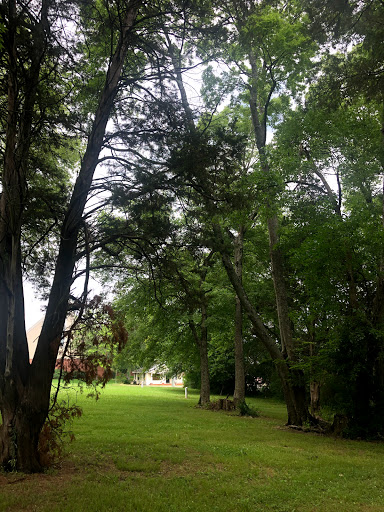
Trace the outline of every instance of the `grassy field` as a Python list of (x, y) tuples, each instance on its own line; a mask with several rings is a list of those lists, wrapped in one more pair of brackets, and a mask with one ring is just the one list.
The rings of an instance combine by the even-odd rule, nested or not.
[(286, 412), (281, 404), (267, 400), (249, 400), (262, 414), (257, 418), (248, 418), (194, 408), (198, 395), (191, 395), (186, 401), (183, 389), (165, 388), (145, 388), (109, 383), (98, 402), (79, 396), (78, 400), (84, 409), (84, 416), (74, 423), (75, 442), (71, 443), (60, 468), (41, 475), (0, 474), (0, 511), (99, 512), (178, 512), (221, 511), (328, 512), (384, 511), (384, 444), (333, 439), (313, 434), (291, 431), (283, 427)]

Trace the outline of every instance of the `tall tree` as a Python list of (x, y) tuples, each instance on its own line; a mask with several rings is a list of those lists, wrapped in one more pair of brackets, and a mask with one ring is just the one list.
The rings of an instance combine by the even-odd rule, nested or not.
[[(232, 22), (228, 29), (229, 41), (227, 62), (232, 60), (236, 65), (239, 81), (243, 86), (244, 93), (240, 101), (248, 102), (258, 154), (259, 171), (263, 176), (265, 193), (263, 204), (263, 208), (269, 235), (270, 257), (279, 327), (279, 339), (281, 350), (277, 347), (276, 340), (271, 337), (254, 305), (250, 302), (236, 272), (228, 251), (229, 235), (217, 222), (214, 226), (214, 230), (217, 248), (221, 253), (224, 266), (246, 313), (253, 324), (255, 333), (265, 345), (276, 364), (282, 380), (288, 412), (288, 423), (301, 424), (311, 418), (307, 409), (305, 384), (301, 372), (293, 367), (298, 357), (292, 323), (290, 318), (289, 293), (283, 255), (280, 247), (278, 201), (280, 180), (276, 171), (272, 168), (267, 149), (267, 129), (274, 103), (274, 97), (280, 89), (299, 91), (303, 71), (310, 62), (313, 46), (307, 33), (304, 18), (298, 13), (296, 5), (277, 4), (273, 6), (266, 2), (255, 4), (251, 2), (227, 2), (220, 8)], [(281, 94), (283, 103), (285, 96)]]
[(141, 2), (133, 0), (119, 5), (109, 28), (113, 47), (105, 62), (104, 84), (96, 103), (96, 109), (90, 124), (86, 147), (72, 193), (61, 224), (59, 244), (46, 315), (33, 362), (29, 365), (24, 319), (24, 307), (22, 281), (22, 223), (27, 195), (33, 193), (28, 190), (29, 165), (34, 132), (46, 119), (38, 101), (44, 85), (48, 87), (51, 76), (50, 68), (54, 71), (59, 67), (60, 42), (57, 38), (57, 30), (63, 19), (54, 2), (46, 0), (39, 4), (22, 3), (10, 0), (2, 5), (3, 22), (5, 26), (3, 63), (7, 78), (7, 118), (0, 210), (0, 306), (0, 405), (3, 423), (0, 428), (0, 460), (3, 468), (28, 472), (41, 470), (38, 449), (39, 435), (49, 410), (51, 383), (66, 315), (76, 261), (79, 235), (83, 225), (83, 213), (101, 151), (107, 124), (120, 86), (120, 82)]

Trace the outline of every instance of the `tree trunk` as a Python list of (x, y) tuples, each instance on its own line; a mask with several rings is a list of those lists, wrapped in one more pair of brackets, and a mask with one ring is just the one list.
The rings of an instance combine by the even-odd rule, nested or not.
[[(245, 371), (244, 358), (243, 337), (242, 320), (243, 322), (242, 306), (241, 302), (237, 294), (235, 300), (235, 335), (234, 339), (235, 367), (235, 378), (234, 401), (236, 405), (245, 400)], [(240, 282), (242, 282), (243, 245), (244, 241), (244, 228), (242, 225), (239, 229), (235, 242), (234, 261), (236, 274)]]
[(281, 252), (279, 247), (278, 226), (278, 220), (275, 214), (268, 221), (268, 228), (270, 244), (270, 253), (272, 276), (274, 286), (276, 306), (279, 324), (281, 346), (283, 355), (294, 361), (296, 358), (292, 333), (291, 322), (289, 315), (289, 311), (284, 272)]
[(235, 309), (235, 338), (234, 336), (235, 348), (234, 352), (235, 360), (235, 378), (234, 401), (236, 405), (245, 400), (245, 375), (244, 354), (243, 339), (242, 322), (243, 318), (242, 311), (242, 307), (240, 299), (236, 295), (235, 302), (236, 300)]
[(283, 359), (284, 363), (280, 361), (275, 361), (276, 366), (282, 386), (284, 398), (286, 404), (288, 416), (287, 425), (294, 425), (301, 426), (308, 421), (315, 422), (311, 415), (309, 413), (303, 373), (301, 371), (293, 370), (287, 361)]
[[(274, 196), (273, 188), (270, 195), (273, 196), (266, 199), (266, 205), (268, 214), (267, 223), (269, 238), (270, 257), (277, 312), (280, 332), (280, 338), (283, 355), (293, 360), (295, 356), (291, 322), (289, 315), (289, 311), (282, 254), (279, 245), (279, 224), (277, 215), (273, 208)], [(251, 64), (252, 78), (250, 89), (249, 104), (251, 113), (251, 117), (258, 150), (261, 168), (265, 175), (270, 175), (271, 173), (265, 149), (266, 143), (266, 135), (267, 115), (270, 99), (276, 86), (274, 80), (270, 87), (270, 93), (269, 98), (265, 104), (262, 112), (260, 112), (259, 99), (258, 91), (256, 86), (257, 82), (258, 68), (256, 56), (250, 50), (249, 59)]]
[(200, 353), (200, 366), (201, 384), (199, 401), (199, 405), (203, 406), (207, 405), (210, 401), (210, 389), (209, 366), (208, 359), (207, 344), (203, 341), (200, 345), (199, 349)]
[(319, 414), (320, 410), (320, 383), (316, 381), (311, 381), (310, 384), (310, 396), (311, 410), (311, 414), (316, 417)]
[(42, 402), (37, 389), (29, 388), (25, 388), (24, 393), (20, 396), (17, 391), (10, 382), (6, 387), (3, 394), (4, 396), (2, 410), (3, 423), (0, 429), (0, 455), (2, 463), (2, 467), (7, 471), (38, 472), (42, 470), (38, 448), (39, 438), (40, 432), (44, 424), (48, 411), (48, 407)]
[(201, 385), (200, 390), (199, 405), (204, 406), (210, 402), (210, 382), (209, 371), (208, 348), (208, 333), (206, 324), (207, 316), (207, 311), (205, 303), (201, 304), (201, 315), (200, 334), (199, 336), (195, 323), (191, 318), (189, 321), (189, 325), (196, 343), (199, 349), (200, 363), (200, 367)]
[(202, 307), (201, 316), (202, 314), (201, 327), (200, 350), (201, 378), (200, 405), (204, 406), (210, 402), (210, 383), (209, 372), (208, 349), (208, 333), (206, 324), (207, 318), (207, 313), (206, 306), (203, 302)]
[[(37, 453), (38, 433), (41, 427), (38, 422), (32, 423), (32, 406), (39, 400), (29, 403), (25, 396), (29, 381), (29, 360), (24, 318), (24, 303), (22, 277), (21, 248), (21, 224), (27, 190), (27, 178), (28, 158), (31, 141), (32, 122), (41, 65), (45, 52), (45, 32), (47, 17), (47, 2), (43, 2), (41, 12), (41, 20), (36, 24), (34, 44), (29, 48), (30, 67), (21, 69), (18, 60), (17, 34), (18, 30), (18, 15), (15, 1), (10, 1), (7, 6), (9, 19), (5, 49), (8, 67), (7, 122), (2, 178), (2, 192), (0, 198), (0, 407), (2, 422), (0, 429), (0, 465), (6, 469), (40, 470)], [(25, 78), (29, 84), (26, 90), (24, 86)], [(38, 431), (34, 433), (35, 425)]]

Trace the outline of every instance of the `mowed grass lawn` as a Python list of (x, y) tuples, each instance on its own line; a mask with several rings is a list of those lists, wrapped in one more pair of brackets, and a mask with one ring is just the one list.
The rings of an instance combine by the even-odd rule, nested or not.
[(325, 512), (384, 511), (384, 444), (343, 440), (292, 431), (284, 427), (285, 411), (283, 404), (261, 399), (248, 401), (262, 413), (259, 418), (249, 418), (194, 408), (199, 395), (192, 393), (186, 401), (183, 389), (165, 388), (144, 388), (109, 383), (98, 402), (79, 395), (78, 400), (84, 409), (83, 417), (75, 421), (73, 429), (77, 439), (69, 446), (60, 468), (41, 475), (0, 474), (0, 510), (9, 512), (32, 511), (142, 512), (225, 511)]

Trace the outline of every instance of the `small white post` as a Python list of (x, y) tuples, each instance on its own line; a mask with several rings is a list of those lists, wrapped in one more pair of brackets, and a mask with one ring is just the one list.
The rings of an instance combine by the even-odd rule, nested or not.
[(185, 387), (185, 398), (188, 399), (188, 387)]

